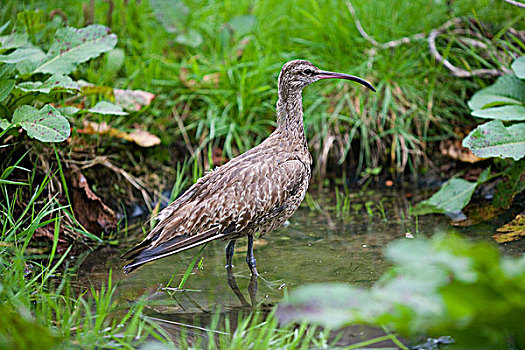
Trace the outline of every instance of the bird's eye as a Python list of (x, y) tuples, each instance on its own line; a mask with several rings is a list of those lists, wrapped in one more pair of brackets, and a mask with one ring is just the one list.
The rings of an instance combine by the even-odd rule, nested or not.
[(306, 75), (312, 75), (313, 71), (312, 73), (312, 70), (308, 69), (306, 69), (302, 72)]

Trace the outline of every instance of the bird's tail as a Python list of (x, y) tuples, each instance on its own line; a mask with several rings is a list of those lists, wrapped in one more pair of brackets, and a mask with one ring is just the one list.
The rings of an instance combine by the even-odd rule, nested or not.
[(130, 264), (128, 264), (123, 267), (124, 273), (128, 274), (139, 267), (149, 262), (169, 256), (195, 247), (219, 238), (223, 237), (225, 234), (217, 234), (217, 230), (215, 229), (193, 236), (182, 235), (174, 237), (168, 241), (164, 242), (152, 247), (150, 246), (154, 241), (150, 239), (146, 239), (138, 245), (124, 254), (123, 254), (121, 258), (127, 260), (133, 259)]

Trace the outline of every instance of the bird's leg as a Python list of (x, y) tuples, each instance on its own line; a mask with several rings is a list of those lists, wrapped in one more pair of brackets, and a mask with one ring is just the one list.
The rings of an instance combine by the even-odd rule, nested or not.
[(248, 249), (246, 259), (248, 266), (249, 266), (253, 276), (258, 276), (258, 273), (256, 267), (256, 260), (253, 253), (253, 241), (254, 237), (253, 234), (249, 234), (248, 237)]
[(234, 253), (234, 248), (236, 241), (237, 240), (231, 240), (227, 245), (225, 249), (226, 253), (226, 268), (233, 268), (234, 266), (232, 263), (232, 261)]

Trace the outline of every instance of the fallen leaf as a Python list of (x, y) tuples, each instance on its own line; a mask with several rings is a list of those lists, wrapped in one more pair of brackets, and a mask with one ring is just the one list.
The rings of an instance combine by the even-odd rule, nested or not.
[(456, 140), (445, 140), (441, 141), (439, 146), (441, 151), (442, 155), (464, 162), (475, 163), (485, 159), (478, 157), (472, 153), (470, 149), (463, 147), (460, 140), (454, 139)]
[(128, 141), (133, 142), (143, 147), (149, 147), (160, 144), (161, 140), (156, 136), (144, 130), (139, 129), (135, 129), (129, 133), (127, 132), (121, 131), (108, 125), (106, 122), (96, 123), (91, 121), (85, 120), (83, 122), (84, 128), (78, 130), (79, 133), (92, 134), (107, 135), (127, 140)]
[(186, 68), (182, 67), (180, 70), (179, 78), (184, 85), (189, 88), (192, 89), (204, 87), (212, 87), (217, 88), (219, 83), (220, 74), (217, 72), (204, 75), (200, 81), (198, 81), (195, 79), (190, 79), (190, 71)]
[(128, 110), (133, 110), (138, 111), (144, 106), (149, 106), (155, 97), (156, 96), (152, 93), (140, 90), (130, 90), (114, 89), (113, 91), (115, 98), (115, 103)]
[(98, 86), (82, 80), (76, 82), (81, 88), (83, 93), (87, 95), (103, 95), (111, 99), (113, 96), (115, 100), (115, 104), (127, 110), (134, 111), (138, 111), (144, 106), (149, 106), (155, 97), (153, 93), (141, 90), (121, 89), (115, 89), (105, 86)]
[(495, 234), (493, 236), (494, 240), (499, 243), (503, 243), (508, 242), (519, 240), (525, 237), (525, 213), (517, 215), (512, 221), (504, 225), (497, 229)]
[[(83, 95), (98, 95), (102, 95), (109, 99), (113, 93), (113, 88), (105, 86), (98, 86), (90, 83), (83, 80), (78, 80), (77, 83), (80, 87), (82, 91)], [(78, 95), (78, 96), (82, 96), (82, 95)]]
[(246, 48), (250, 42), (250, 38), (248, 37), (247, 37), (241, 40), (236, 51), (236, 58), (239, 59), (243, 54)]
[[(47, 239), (52, 242), (54, 241), (54, 228), (52, 224), (37, 228), (34, 233), (33, 238), (43, 238)], [(66, 248), (67, 241), (59, 237), (58, 238), (57, 252), (62, 253)], [(59, 230), (60, 233), (64, 232), (63, 228), (61, 226)]]
[(97, 235), (103, 232), (108, 232), (116, 229), (117, 225), (116, 215), (113, 210), (108, 207), (90, 188), (86, 178), (77, 166), (72, 165), (68, 178), (71, 184), (72, 192), (72, 206), (77, 220), (90, 232)]
[(87, 120), (83, 120), (83, 124), (84, 128), (82, 129), (78, 129), (78, 133), (95, 134), (103, 134), (108, 133), (111, 129), (111, 128), (106, 122), (98, 123), (92, 122)]
[(134, 142), (140, 146), (145, 147), (149, 147), (154, 146), (160, 144), (161, 140), (156, 136), (144, 130), (135, 130), (130, 133), (120, 132), (112, 136), (114, 136)]

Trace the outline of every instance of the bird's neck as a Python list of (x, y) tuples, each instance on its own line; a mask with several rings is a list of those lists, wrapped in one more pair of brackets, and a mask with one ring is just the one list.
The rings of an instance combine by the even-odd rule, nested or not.
[(277, 118), (277, 127), (276, 131), (280, 133), (284, 137), (297, 139), (306, 145), (306, 139), (304, 129), (301, 91), (295, 92), (288, 91), (284, 94), (281, 90), (276, 106)]

